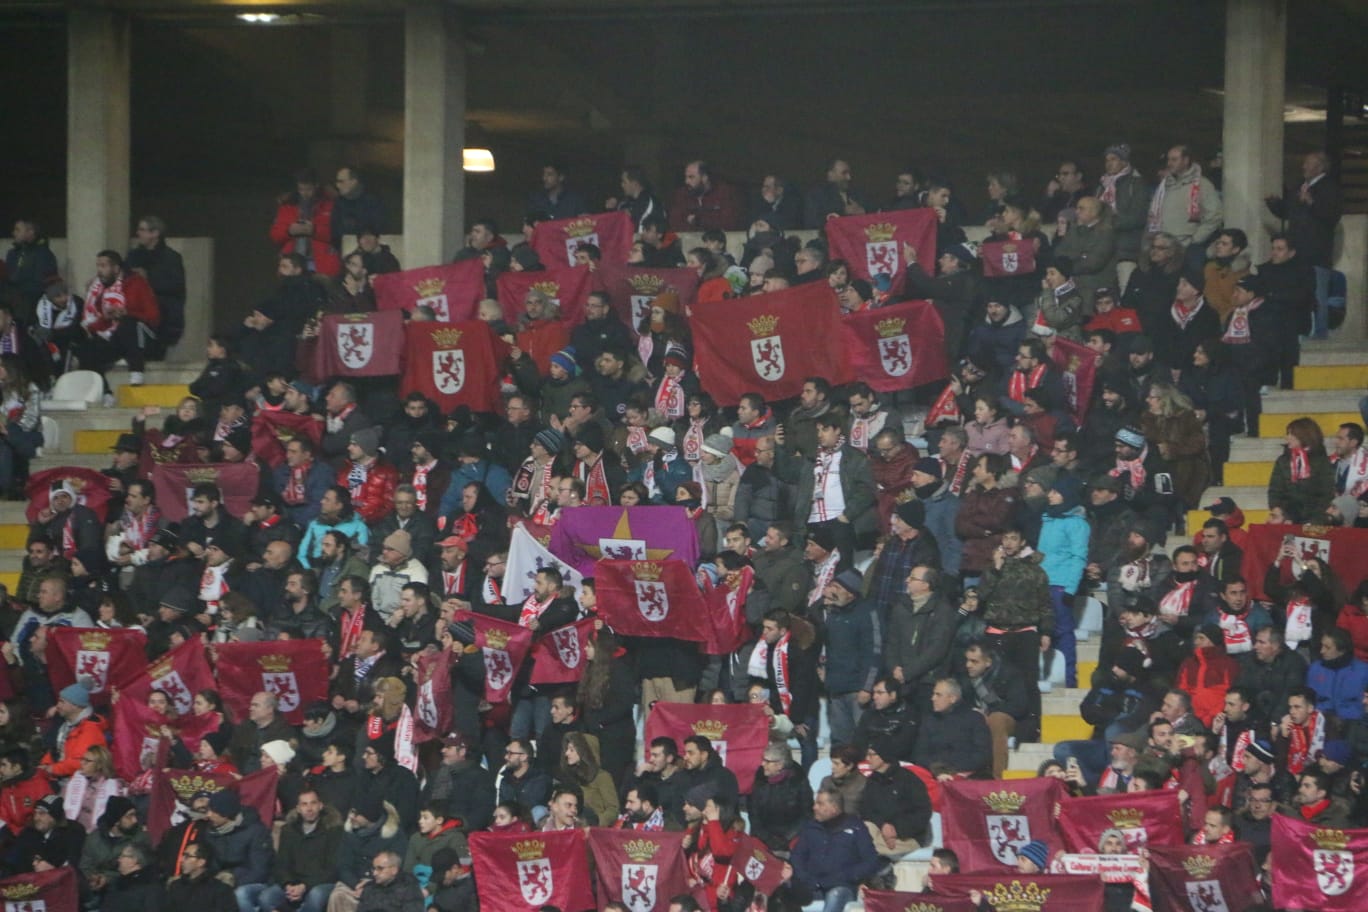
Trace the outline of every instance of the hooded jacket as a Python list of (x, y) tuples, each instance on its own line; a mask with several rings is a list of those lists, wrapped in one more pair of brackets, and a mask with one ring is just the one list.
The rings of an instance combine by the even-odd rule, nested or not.
[(990, 768), (992, 756), (991, 735), (983, 716), (972, 708), (967, 700), (961, 698), (945, 712), (927, 712), (919, 729), (912, 761), (935, 772), (937, 767), (973, 774)]
[(1043, 558), (1040, 566), (1045, 572), (1051, 586), (1060, 586), (1068, 595), (1077, 592), (1087, 563), (1090, 529), (1084, 510), (1074, 497), (1071, 504), (1067, 501), (1059, 507), (1048, 507), (1043, 518), (1038, 544)]
[(268, 883), (274, 854), (270, 830), (262, 824), (255, 808), (243, 806), (239, 816), (219, 830), (206, 823), (201, 832), (201, 840), (212, 844), (216, 861), (221, 870), (231, 874), (236, 886)]
[(1226, 692), (1239, 676), (1240, 667), (1237, 661), (1226, 654), (1224, 646), (1215, 645), (1196, 649), (1180, 663), (1176, 687), (1189, 694), (1192, 700), (1192, 712), (1209, 728), (1216, 714), (1223, 712)]
[(402, 857), (406, 850), (406, 841), (400, 826), (398, 815), (393, 806), (386, 801), (383, 806), (385, 813), (384, 819), (359, 828), (355, 827), (349, 818), (343, 826), (344, 833), (336, 854), (337, 866), (337, 881), (353, 887), (362, 879), (369, 876), (372, 862), (376, 854), (382, 851), (392, 851)]
[(928, 687), (948, 672), (954, 632), (958, 624), (958, 611), (945, 595), (936, 592), (919, 608), (915, 607), (911, 599), (903, 594), (890, 608), (888, 639), (883, 662), (889, 672), (898, 667), (903, 669), (904, 692), (923, 686)]
[(1017, 307), (1009, 304), (1007, 316), (1001, 323), (994, 323), (987, 317), (970, 332), (966, 353), (977, 364), (1000, 376), (1004, 376), (1013, 369), (1017, 352), (1028, 328)]
[(293, 809), (287, 816), (279, 835), (279, 845), (273, 867), (272, 882), (281, 886), (302, 883), (308, 888), (335, 881), (337, 873), (337, 856), (344, 834), (342, 815), (332, 807), (325, 806), (315, 828), (311, 832), (305, 833), (298, 811)]

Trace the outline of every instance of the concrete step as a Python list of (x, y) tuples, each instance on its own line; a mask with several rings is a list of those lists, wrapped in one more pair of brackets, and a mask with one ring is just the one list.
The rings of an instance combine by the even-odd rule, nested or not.
[(1054, 688), (1049, 694), (1042, 694), (1042, 715), (1076, 715), (1079, 707), (1089, 691), (1086, 687), (1070, 688)]
[(1209, 487), (1204, 493), (1202, 499), (1205, 504), (1213, 503), (1221, 497), (1229, 497), (1245, 512), (1247, 517), (1251, 509), (1267, 511), (1267, 489), (1266, 484), (1258, 485), (1235, 486), (1229, 485), (1214, 487)]
[(131, 432), (131, 421), (140, 410), (133, 408), (106, 408), (99, 406), (85, 411), (52, 413), (50, 417), (57, 423), (60, 432), (58, 441), (45, 441), (45, 452), (49, 454), (76, 452), (94, 453), (95, 442), (88, 443), (85, 449), (80, 449), (79, 442), (84, 432), (97, 431), (106, 435), (97, 439), (108, 441), (103, 445), (106, 453), (119, 434)]
[[(1297, 390), (1368, 390), (1368, 363), (1333, 365), (1301, 365), (1294, 369), (1294, 384)], [(1368, 354), (1364, 354), (1364, 360), (1368, 362)]]
[(1242, 434), (1231, 440), (1231, 462), (1265, 462), (1272, 463), (1282, 454), (1285, 444), (1284, 439), (1280, 436), (1276, 438), (1251, 438)]
[[(1268, 510), (1264, 508), (1251, 509), (1242, 504), (1241, 508), (1245, 518), (1244, 528), (1267, 522)], [(1203, 510), (1193, 510), (1187, 512), (1187, 527), (1194, 535), (1206, 520), (1212, 518), (1210, 513)], [(1204, 495), (1202, 500), (1206, 503), (1212, 503), (1221, 496), (1226, 496), (1214, 492), (1220, 489), (1211, 488)], [(1174, 547), (1178, 546), (1175, 542)]]
[(22, 555), (27, 545), (29, 527), (21, 515), (17, 522), (8, 522), (0, 523), (0, 553), (9, 552), (16, 552)]
[(1296, 389), (1292, 390), (1276, 390), (1261, 397), (1263, 414), (1291, 414), (1295, 416), (1309, 412), (1323, 413), (1334, 412), (1356, 413), (1362, 393), (1357, 391), (1350, 392), (1333, 390), (1313, 389)]
[[(199, 377), (203, 370), (204, 360), (198, 363), (166, 362), (149, 364), (144, 372), (144, 383), (149, 384), (158, 384), (187, 385)], [(114, 390), (128, 384), (128, 370), (120, 365), (105, 374), (107, 381)]]
[(174, 409), (189, 393), (188, 387), (183, 384), (166, 383), (150, 384), (139, 386), (119, 386), (116, 395), (118, 406), (126, 408), (141, 408), (145, 406), (159, 406), (165, 409)]
[(1362, 340), (1335, 340), (1303, 342), (1301, 346), (1300, 366), (1362, 365), (1368, 362), (1368, 348)]
[(20, 573), (18, 572), (5, 572), (0, 574), (0, 585), (4, 585), (8, 591), (12, 593), (17, 589)]
[(31, 461), (30, 466), (31, 472), (35, 474), (48, 469), (73, 466), (101, 470), (111, 465), (111, 454), (107, 450), (96, 453), (83, 454), (77, 453), (62, 453), (54, 451), (49, 451)]
[(1224, 483), (1229, 486), (1252, 486), (1266, 485), (1271, 475), (1273, 467), (1273, 461), (1260, 461), (1256, 462), (1229, 462), (1224, 468)]
[(23, 550), (6, 550), (0, 553), (0, 576), (7, 574), (13, 574), (17, 582), (18, 576), (22, 570), (23, 560), (25, 555)]
[(1294, 418), (1308, 417), (1317, 422), (1325, 439), (1333, 439), (1340, 425), (1346, 423), (1362, 423), (1362, 417), (1355, 408), (1347, 411), (1300, 411), (1273, 413), (1265, 411), (1260, 417), (1259, 433), (1261, 438), (1284, 438), (1287, 424)]
[[(108, 455), (123, 430), (105, 429), (80, 429), (75, 431), (69, 449), (77, 453), (91, 455), (102, 453)], [(65, 441), (65, 429), (62, 435)]]

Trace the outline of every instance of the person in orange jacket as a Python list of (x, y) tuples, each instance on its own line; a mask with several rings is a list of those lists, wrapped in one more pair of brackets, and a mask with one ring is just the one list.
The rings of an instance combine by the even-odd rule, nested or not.
[(107, 746), (106, 724), (103, 718), (95, 714), (91, 708), (89, 692), (84, 684), (77, 682), (62, 688), (55, 709), (59, 718), (52, 747), (44, 756), (39, 768), (53, 779), (65, 779), (78, 771), (81, 759), (92, 745)]
[(52, 785), (45, 772), (34, 768), (28, 750), (22, 747), (14, 747), (0, 755), (0, 819), (9, 833), (17, 833), (29, 824), (38, 801), (53, 793)]

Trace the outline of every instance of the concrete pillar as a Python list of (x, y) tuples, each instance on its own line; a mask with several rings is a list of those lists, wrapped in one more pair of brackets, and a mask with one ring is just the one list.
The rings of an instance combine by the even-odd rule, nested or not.
[(1268, 245), (1263, 198), (1282, 191), (1286, 46), (1286, 0), (1227, 0), (1223, 130), (1223, 188), (1225, 225), (1246, 230), (1250, 240), (1250, 252), (1255, 262), (1266, 260)]
[(462, 164), (466, 88), (465, 51), (462, 33), (454, 12), (437, 3), (411, 6), (405, 12), (405, 97), (403, 227), (406, 251), (405, 267), (414, 268), (448, 261), (463, 244), (465, 185)]
[(97, 251), (107, 248), (126, 250), (131, 233), (130, 214), (130, 32), (127, 17), (106, 10), (73, 8), (68, 12), (67, 230), (71, 279), (77, 288), (93, 276)]

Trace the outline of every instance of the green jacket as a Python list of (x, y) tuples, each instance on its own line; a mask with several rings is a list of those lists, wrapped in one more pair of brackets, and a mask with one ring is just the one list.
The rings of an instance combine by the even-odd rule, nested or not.
[(1024, 558), (1007, 558), (999, 572), (990, 561), (982, 576), (979, 587), (983, 619), (988, 626), (1010, 628), (1035, 625), (1043, 635), (1054, 635), (1054, 617), (1047, 575), (1040, 565), (1042, 556), (1036, 552)]
[[(839, 478), (845, 501), (844, 515), (852, 522), (857, 535), (874, 531), (877, 519), (876, 508), (876, 489), (867, 455), (848, 444), (842, 447)], [(777, 453), (776, 468), (781, 478), (796, 483), (794, 520), (798, 541), (805, 540), (807, 520), (813, 502), (815, 481), (814, 476), (815, 461), (811, 458), (797, 458), (782, 450)]]
[(1267, 501), (1270, 507), (1277, 506), (1292, 509), (1299, 521), (1312, 522), (1321, 519), (1334, 496), (1335, 471), (1333, 465), (1324, 453), (1309, 454), (1310, 477), (1294, 483), (1291, 478), (1290, 455), (1285, 451), (1275, 462), (1268, 486)]
[(317, 826), (308, 834), (304, 833), (297, 811), (289, 811), (279, 834), (279, 843), (274, 862), (272, 880), (279, 885), (302, 883), (310, 889), (320, 884), (334, 882), (337, 878), (336, 855), (344, 833), (341, 816), (337, 810), (325, 806)]

